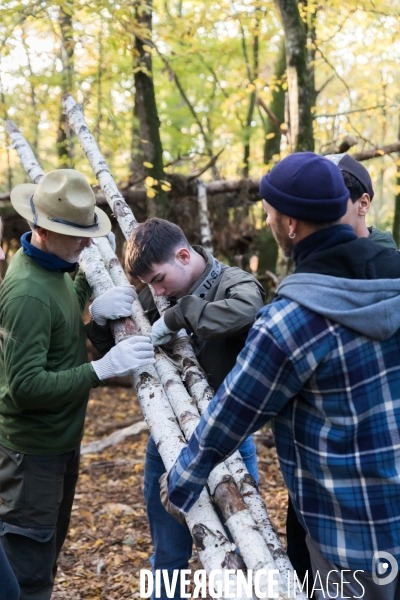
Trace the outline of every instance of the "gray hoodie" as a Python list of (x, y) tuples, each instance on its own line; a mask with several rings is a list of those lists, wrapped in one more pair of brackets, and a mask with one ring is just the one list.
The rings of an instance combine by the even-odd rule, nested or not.
[(388, 339), (400, 328), (400, 279), (380, 279), (362, 280), (348, 279), (312, 273), (298, 273), (288, 277), (278, 286), (277, 295), (290, 299), (316, 313), (374, 340), (381, 341)]

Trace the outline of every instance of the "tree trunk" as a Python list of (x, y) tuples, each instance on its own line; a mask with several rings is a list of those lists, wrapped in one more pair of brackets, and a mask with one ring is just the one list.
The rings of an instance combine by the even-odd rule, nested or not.
[(208, 250), (213, 253), (212, 236), (208, 214), (207, 191), (206, 186), (202, 180), (198, 180), (198, 194), (199, 214), (201, 245)]
[[(398, 156), (396, 172), (395, 190), (394, 211), (393, 232), (393, 237), (397, 245), (400, 246), (400, 153), (399, 151)], [(400, 114), (399, 112), (398, 134), (398, 138), (400, 141)]]
[[(272, 97), (269, 107), (272, 112), (277, 118), (280, 123), (283, 123), (285, 118), (285, 91), (282, 86), (284, 75), (286, 71), (286, 57), (285, 40), (282, 39), (280, 45), (274, 69)], [(264, 164), (268, 164), (275, 156), (280, 154), (281, 134), (281, 129), (268, 117), (265, 130), (266, 137), (264, 145)]]
[(252, 131), (252, 125), (254, 110), (256, 103), (256, 89), (255, 87), (253, 82), (257, 79), (259, 70), (259, 31), (260, 9), (256, 7), (255, 15), (256, 23), (253, 44), (253, 65), (250, 66), (246, 45), (245, 33), (242, 26), (242, 39), (243, 51), (247, 66), (249, 82), (254, 88), (250, 94), (249, 105), (246, 119), (245, 132), (244, 157), (243, 160), (243, 178), (248, 178), (249, 173), (250, 142)]
[[(148, 365), (134, 370), (131, 374), (132, 384), (136, 392), (145, 419), (151, 431), (167, 471), (169, 471), (179, 455), (184, 443), (177, 421), (160, 382), (154, 365)], [(200, 559), (208, 573), (218, 565), (229, 564), (239, 569), (244, 567), (239, 555), (234, 556), (234, 547), (221, 532), (221, 524), (213, 508), (208, 493), (204, 490), (199, 499), (187, 515), (187, 522), (198, 550)], [(99, 296), (114, 285), (96, 246), (96, 244), (82, 251), (80, 264), (95, 295)], [(120, 328), (117, 321), (114, 326), (115, 339), (117, 343), (126, 337), (127, 332)], [(123, 324), (131, 322), (131, 334), (138, 332), (131, 319), (123, 319)]]
[[(70, 94), (66, 94), (62, 99), (63, 106), (70, 126), (76, 134), (94, 172), (106, 199), (116, 218), (127, 241), (129, 240), (132, 232), (138, 224), (131, 209), (127, 204), (119, 190), (94, 138), (86, 124), (83, 112), (83, 108), (81, 104), (77, 104), (74, 99)], [(169, 306), (168, 300), (164, 297), (153, 297), (160, 314)]]
[(314, 97), (310, 87), (306, 50), (307, 38), (305, 28), (300, 15), (297, 0), (275, 0), (280, 12), (285, 34), (285, 40), (288, 86), (291, 147), (292, 151), (314, 151), (313, 120), (311, 109)]
[[(132, 381), (145, 418), (152, 432), (167, 470), (173, 465), (182, 447), (181, 433), (170, 405), (167, 401), (163, 387), (168, 391), (168, 397), (181, 421), (181, 426), (187, 437), (191, 435), (199, 420), (199, 414), (195, 412), (191, 399), (184, 387), (179, 373), (171, 360), (166, 358), (163, 353), (158, 352), (156, 366), (150, 365), (132, 371)], [(215, 499), (222, 511), (235, 538), (240, 541), (242, 553), (246, 556), (249, 568), (274, 568), (275, 563), (254, 522), (251, 515), (238, 490), (231, 476), (222, 464), (210, 476), (209, 484)], [(221, 526), (211, 506), (207, 492), (203, 491), (199, 499), (187, 515), (187, 521), (205, 568), (208, 572), (217, 566), (232, 567), (236, 570), (244, 567), (234, 549), (221, 533)], [(95, 244), (83, 251), (80, 262), (90, 285), (96, 296), (102, 294), (114, 285), (112, 276), (116, 278), (116, 283), (121, 284), (127, 283), (125, 275), (106, 238), (98, 238)], [(139, 329), (130, 318), (117, 321), (111, 325), (116, 338), (116, 343), (140, 331), (146, 333), (150, 327), (142, 309), (136, 311), (134, 306), (134, 313), (140, 316)], [(103, 247), (111, 275), (107, 271), (106, 266), (97, 246)], [(239, 456), (235, 471), (246, 471)], [(281, 582), (281, 597), (285, 599), (284, 578)], [(203, 396), (200, 400), (204, 409), (207, 402)], [(25, 166), (31, 169), (31, 159), (27, 162), (25, 157)], [(267, 591), (268, 581), (260, 584)], [(247, 490), (247, 495), (254, 495), (254, 490)], [(36, 167), (41, 169), (34, 156)], [(189, 412), (193, 418), (188, 418)]]
[(151, 48), (147, 39), (151, 39), (152, 25), (152, 0), (146, 0), (146, 10), (137, 13), (138, 24), (142, 27), (143, 37), (135, 36), (135, 63), (134, 72), (135, 94), (135, 115), (138, 120), (139, 134), (139, 146), (145, 171), (148, 177), (146, 181), (148, 185), (147, 198), (148, 196), (147, 207), (149, 216), (156, 216), (167, 219), (169, 206), (167, 193), (162, 188), (165, 177), (163, 165), (163, 152), (160, 134), (160, 123), (157, 109), (152, 69)]
[[(74, 51), (73, 26), (72, 19), (72, 9), (69, 5), (67, 10), (60, 3), (59, 10), (59, 24), (61, 35), (61, 51), (60, 51), (62, 66), (62, 95), (72, 90), (74, 75), (73, 59)], [(59, 168), (67, 168), (72, 167), (72, 147), (71, 138), (65, 114), (61, 111), (59, 119), (59, 126), (57, 134), (57, 149), (59, 160)]]

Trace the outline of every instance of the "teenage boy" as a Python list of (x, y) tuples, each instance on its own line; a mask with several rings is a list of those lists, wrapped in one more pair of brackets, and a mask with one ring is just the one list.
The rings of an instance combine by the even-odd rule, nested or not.
[[(237, 356), (243, 347), (249, 330), (264, 302), (265, 296), (264, 289), (252, 275), (237, 268), (220, 263), (211, 253), (199, 246), (191, 247), (183, 232), (177, 225), (158, 218), (151, 218), (136, 228), (128, 244), (126, 255), (126, 267), (132, 276), (152, 285), (156, 295), (165, 295), (170, 299), (171, 305), (160, 319), (148, 287), (138, 296), (153, 325), (152, 330), (152, 342), (157, 345), (167, 343), (175, 333), (183, 328), (191, 335), (198, 355), (198, 359), (207, 376), (210, 385), (216, 390), (235, 364)], [(146, 455), (144, 492), (154, 549), (152, 563), (153, 569), (168, 569), (171, 578), (173, 569), (186, 569), (192, 552), (192, 539), (188, 528), (180, 524), (167, 513), (161, 503), (159, 480), (165, 469), (153, 439), (149, 438)], [(258, 482), (256, 450), (252, 437), (247, 437), (239, 449), (251, 475)], [(161, 598), (166, 599), (166, 592), (163, 586)], [(176, 598), (180, 598), (178, 581)]]

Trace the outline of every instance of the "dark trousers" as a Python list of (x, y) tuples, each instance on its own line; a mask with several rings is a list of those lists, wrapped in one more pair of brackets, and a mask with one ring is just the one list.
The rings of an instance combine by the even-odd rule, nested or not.
[[(311, 592), (313, 585), (313, 578), (310, 554), (306, 541), (306, 532), (297, 517), (289, 496), (286, 527), (287, 539), (287, 554), (291, 562), (300, 582), (303, 582), (308, 571), (308, 590), (304, 589), (306, 592)], [(307, 593), (307, 597), (311, 597), (309, 593)]]
[(19, 587), (16, 579), (12, 571), (7, 558), (1, 545), (0, 546), (0, 600), (18, 600), (19, 596)]
[(57, 568), (57, 559), (67, 534), (79, 468), (79, 449), (57, 456), (27, 455), (10, 450), (0, 445), (0, 542), (6, 554), (20, 587), (20, 600), (50, 600)]

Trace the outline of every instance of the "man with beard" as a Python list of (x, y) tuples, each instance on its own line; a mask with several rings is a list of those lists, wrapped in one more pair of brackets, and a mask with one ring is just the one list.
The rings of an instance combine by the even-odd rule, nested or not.
[[(346, 597), (362, 597), (366, 600), (394, 600), (398, 578), (395, 570), (382, 582), (378, 581), (382, 569), (374, 569), (383, 551), (400, 560), (400, 480), (398, 469), (400, 450), (398, 432), (400, 424), (400, 254), (356, 235), (349, 225), (338, 223), (346, 211), (349, 194), (340, 172), (333, 163), (312, 153), (297, 153), (282, 160), (262, 180), (260, 190), (269, 225), (277, 242), (286, 254), (293, 257), (297, 271), (280, 285), (274, 302), (261, 310), (235, 366), (217, 392), (191, 438), (168, 475), (163, 477), (162, 488), (168, 487), (169, 501), (164, 503), (168, 510), (187, 512), (197, 499), (213, 467), (236, 449), (243, 439), (272, 419), (280, 464), (296, 514), (305, 530), (313, 569), (327, 585), (331, 597)], [(326, 598), (325, 591), (315, 591), (316, 599)]]
[[(397, 246), (394, 239), (389, 231), (381, 231), (373, 226), (367, 227), (366, 220), (374, 195), (374, 191), (371, 178), (367, 170), (363, 165), (348, 154), (334, 154), (325, 157), (338, 166), (341, 171), (345, 185), (349, 191), (349, 198), (345, 215), (341, 218), (340, 222), (351, 226), (358, 237), (368, 238), (372, 241), (384, 247), (397, 250)], [(310, 557), (306, 543), (306, 533), (297, 518), (296, 513), (289, 498), (286, 529), (287, 537), (287, 553), (299, 577), (303, 580), (309, 571), (309, 580), (311, 583), (311, 566)]]

